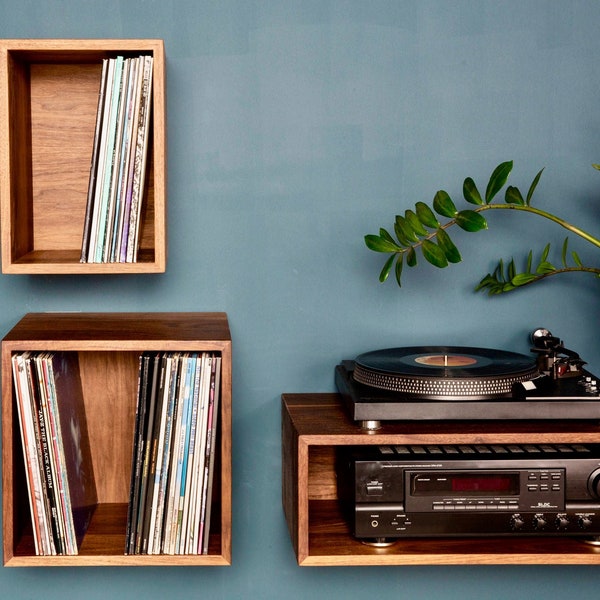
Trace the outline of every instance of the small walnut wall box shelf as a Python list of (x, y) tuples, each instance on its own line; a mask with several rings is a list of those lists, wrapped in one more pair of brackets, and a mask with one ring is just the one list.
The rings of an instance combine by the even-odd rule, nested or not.
[[(166, 144), (165, 54), (163, 41), (150, 39), (100, 40), (9, 39), (0, 41), (0, 195), (2, 272), (9, 274), (82, 274), (161, 273), (166, 269)], [(139, 222), (139, 249), (135, 262), (80, 262), (91, 168), (104, 59), (140, 56), (151, 56), (153, 64), (149, 137), (145, 166), (146, 175)]]
[(488, 444), (556, 444), (599, 443), (600, 431), (596, 422), (568, 421), (445, 421), (388, 422), (375, 432), (370, 432), (348, 418), (340, 394), (283, 394), (282, 400), (282, 499), (284, 512), (298, 564), (302, 566), (382, 565), (541, 564), (600, 564), (600, 551), (597, 547), (569, 537), (514, 538), (510, 537), (403, 539), (387, 547), (375, 547), (363, 543), (352, 536), (339, 507), (336, 482), (335, 463), (336, 450), (344, 446)]
[[(3, 560), (5, 566), (214, 566), (231, 564), (231, 341), (227, 315), (223, 313), (32, 313), (24, 316), (2, 340), (2, 460)], [(207, 352), (221, 358), (216, 438), (210, 499), (210, 527), (205, 554), (140, 554), (126, 553), (131, 491), (133, 487), (132, 469), (140, 374), (141, 356), (145, 353), (196, 353)], [(24, 457), (17, 401), (17, 391), (12, 374), (13, 358), (27, 352), (73, 355), (77, 358), (97, 500), (88, 526), (79, 544), (77, 555), (40, 555), (36, 553), (32, 514), (28, 499), (27, 462)]]

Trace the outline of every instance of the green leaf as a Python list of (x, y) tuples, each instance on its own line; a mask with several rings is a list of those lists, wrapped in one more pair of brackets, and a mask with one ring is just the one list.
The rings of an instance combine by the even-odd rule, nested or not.
[(452, 218), (457, 214), (457, 210), (453, 202), (449, 196), (445, 191), (441, 190), (436, 193), (433, 202), (433, 208), (437, 213), (447, 217)]
[(509, 204), (521, 205), (522, 206), (526, 204), (519, 189), (513, 186), (509, 186), (505, 193), (505, 202)]
[(503, 259), (500, 259), (498, 264), (494, 272), (494, 274), (499, 281), (505, 281), (504, 272), (504, 263)]
[(448, 266), (448, 261), (442, 249), (430, 240), (424, 240), (422, 244), (422, 252), (425, 259), (433, 265), (439, 268), (443, 268)]
[(536, 176), (532, 182), (532, 183), (527, 194), (526, 201), (527, 206), (529, 206), (531, 202), (531, 199), (540, 179), (544, 169), (541, 169)]
[(547, 244), (544, 249), (541, 256), (540, 262), (542, 262), (546, 261), (549, 254), (550, 248), (550, 244)]
[(397, 238), (399, 242), (402, 246), (407, 247), (411, 245), (414, 241), (407, 238), (399, 224), (397, 218), (394, 224), (394, 230)]
[(537, 275), (538, 274), (547, 274), (556, 271), (556, 269), (551, 263), (544, 261), (539, 264), (536, 270)]
[(423, 202), (417, 202), (415, 207), (417, 216), (422, 224), (433, 229), (436, 229), (441, 225), (433, 212), (428, 205)]
[(476, 232), (487, 228), (487, 223), (484, 217), (478, 212), (471, 210), (462, 210), (456, 214), (455, 218), (458, 225), (464, 230), (470, 232)]
[(413, 267), (417, 265), (417, 256), (414, 247), (410, 247), (407, 251), (406, 258), (406, 263), (409, 267)]
[(499, 282), (497, 278), (493, 275), (488, 273), (479, 283), (475, 289), (475, 291), (480, 291), (487, 288), (489, 296), (490, 295), (501, 292), (503, 283)]
[(531, 249), (528, 254), (527, 265), (526, 271), (527, 273), (531, 273), (532, 262), (533, 258), (533, 253)]
[(509, 281), (512, 281), (516, 274), (516, 267), (514, 261), (514, 259), (512, 259), (509, 264), (508, 267), (507, 277)]
[(486, 189), (485, 200), (488, 205), (495, 196), (505, 184), (513, 168), (513, 161), (506, 161), (497, 166), (491, 176)]
[(583, 264), (579, 256), (576, 251), (572, 251), (572, 256), (574, 261), (578, 267), (582, 267), (583, 265)]
[(593, 168), (600, 170), (600, 164), (592, 164)]
[(405, 210), (405, 218), (408, 223), (414, 232), (418, 236), (424, 236), (428, 235), (427, 229), (425, 230), (421, 222), (415, 213), (411, 210)]
[(489, 287), (495, 283), (495, 279), (488, 273), (485, 277), (481, 279), (478, 285), (476, 286), (475, 291), (480, 291), (485, 288)]
[(401, 277), (403, 266), (403, 255), (398, 253), (395, 268), (395, 275), (398, 286), (401, 287)]
[(371, 250), (378, 252), (386, 253), (391, 252), (397, 252), (403, 250), (398, 245), (390, 241), (386, 238), (372, 234), (364, 236), (365, 242), (367, 247)]
[(384, 265), (380, 273), (379, 277), (379, 281), (382, 283), (386, 281), (389, 275), (394, 261), (396, 256), (393, 253), (387, 260)]
[(517, 274), (511, 281), (511, 284), (516, 287), (524, 285), (530, 283), (538, 278), (535, 274), (527, 273)]
[(399, 228), (405, 238), (411, 242), (415, 242), (419, 239), (415, 233), (411, 226), (405, 218), (397, 214), (395, 221), (397, 228)]
[(382, 228), (380, 230), (380, 237), (385, 240), (386, 240), (392, 244), (396, 245), (396, 242), (388, 231)]
[(568, 241), (568, 237), (566, 237), (563, 243), (561, 257), (562, 261), (562, 265), (567, 268), (567, 261)]
[(481, 205), (485, 204), (475, 183), (473, 179), (468, 177), (464, 180), (463, 187), (463, 195), (466, 201), (472, 204)]
[(462, 259), (460, 253), (457, 248), (451, 240), (446, 230), (439, 228), (436, 235), (438, 242), (439, 247), (442, 249), (449, 263), (459, 263)]

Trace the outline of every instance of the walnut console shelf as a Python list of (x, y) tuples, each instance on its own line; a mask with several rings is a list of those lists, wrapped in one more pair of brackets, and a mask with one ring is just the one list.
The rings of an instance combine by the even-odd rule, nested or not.
[[(229, 565), (231, 561), (231, 339), (226, 313), (33, 313), (25, 316), (2, 340), (2, 411), (3, 557), (5, 566), (116, 566)], [(221, 391), (212, 501), (212, 514), (208, 555), (124, 555), (125, 545), (140, 354), (145, 351), (213, 351), (221, 354)], [(80, 372), (98, 501), (91, 523), (76, 556), (35, 556), (20, 433), (11, 372), (11, 355), (24, 351), (72, 351), (78, 354)]]
[(283, 507), (298, 565), (305, 566), (379, 565), (522, 564), (600, 564), (600, 548), (569, 538), (428, 539), (401, 541), (387, 548), (376, 548), (363, 544), (352, 537), (338, 507), (334, 464), (336, 448), (341, 446), (414, 444), (418, 445), (542, 443), (596, 443), (600, 441), (600, 429), (595, 422), (471, 422), (420, 422), (385, 424), (373, 434), (348, 419), (339, 394), (283, 394), (282, 401)]
[[(163, 40), (136, 40), (0, 39), (0, 192), (2, 255), (2, 272), (10, 274), (76, 274), (163, 273), (166, 268), (166, 144), (165, 56)], [(138, 54), (153, 55), (153, 87), (146, 183), (141, 215), (139, 252), (136, 263), (81, 263), (80, 259), (102, 68), (102, 59), (119, 55), (132, 56)]]

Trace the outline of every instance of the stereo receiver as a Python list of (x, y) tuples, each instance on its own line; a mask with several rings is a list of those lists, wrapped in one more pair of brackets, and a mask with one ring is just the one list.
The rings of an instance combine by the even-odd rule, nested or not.
[(595, 542), (600, 541), (600, 444), (567, 444), (520, 445), (389, 446), (340, 448), (337, 460), (338, 495), (354, 536), (364, 541), (383, 544), (410, 537), (506, 536), (581, 536)]

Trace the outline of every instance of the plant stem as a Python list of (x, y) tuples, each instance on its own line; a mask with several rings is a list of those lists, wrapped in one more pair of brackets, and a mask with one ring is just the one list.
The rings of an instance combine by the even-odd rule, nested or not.
[(565, 267), (561, 268), (536, 276), (536, 278), (519, 285), (518, 288), (524, 287), (531, 284), (539, 281), (543, 279), (557, 274), (571, 272), (583, 272), (592, 273), (599, 277), (600, 277), (600, 268), (586, 267)]
[(554, 222), (594, 245), (600, 248), (600, 240), (590, 234), (554, 215), (545, 211), (527, 205), (509, 204), (489, 204), (480, 206), (475, 209), (476, 212), (481, 212), (488, 209), (502, 209), (517, 210), (532, 213), (550, 220)]

